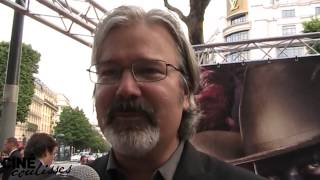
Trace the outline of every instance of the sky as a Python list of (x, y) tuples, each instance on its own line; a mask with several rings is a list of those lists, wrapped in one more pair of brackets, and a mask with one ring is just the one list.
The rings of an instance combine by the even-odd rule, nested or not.
[[(91, 50), (90, 48), (74, 40), (69, 37), (58, 32), (45, 25), (34, 20), (26, 16), (24, 20), (23, 43), (31, 45), (34, 50), (38, 51), (41, 55), (39, 66), (39, 73), (35, 75), (37, 77), (50, 89), (55, 92), (64, 94), (71, 102), (72, 108), (77, 106), (84, 110), (87, 117), (92, 124), (97, 124), (92, 97), (93, 85), (90, 81), (86, 69), (90, 66)], [(216, 23), (221, 15), (221, 8), (224, 5), (218, 0), (211, 0), (211, 1), (206, 11), (204, 26), (204, 35), (205, 41), (209, 39), (211, 35), (216, 32), (218, 27)], [(163, 0), (105, 0), (95, 0), (106, 9), (110, 10), (121, 5), (135, 5), (140, 6), (147, 10), (154, 8), (166, 9), (163, 4)], [(0, 22), (1, 26), (0, 31), (0, 41), (10, 41), (11, 37), (13, 14), (14, 10), (0, 3)], [(186, 16), (189, 11), (189, 0), (169, 0), (170, 4), (182, 10), (182, 11)], [(182, 22), (181, 26), (185, 26)]]

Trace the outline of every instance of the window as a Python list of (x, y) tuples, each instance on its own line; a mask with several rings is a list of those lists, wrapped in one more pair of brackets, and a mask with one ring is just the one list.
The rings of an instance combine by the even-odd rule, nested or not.
[(315, 15), (320, 15), (320, 7), (315, 7)]
[(295, 10), (293, 9), (289, 9), (291, 10), (282, 10), (282, 17), (284, 18), (291, 17), (295, 17)]
[(246, 60), (250, 59), (249, 58), (249, 53), (248, 51), (244, 51), (242, 52), (237, 52), (228, 54), (224, 57), (226, 57), (226, 61), (229, 62), (240, 62)]
[(243, 15), (231, 18), (231, 25), (241, 24), (242, 23), (247, 22), (247, 15), (245, 14)]
[(296, 34), (296, 25), (284, 25), (286, 26), (282, 26), (282, 34), (283, 36), (294, 35)]
[(280, 4), (285, 4), (294, 3), (294, 0), (278, 0)]
[(289, 47), (285, 49), (283, 48), (279, 48), (278, 51), (278, 57), (281, 58), (293, 57), (298, 56), (303, 56), (304, 54), (304, 47)]
[(226, 42), (235, 42), (244, 40), (248, 40), (248, 31), (240, 31), (242, 32), (237, 32), (229, 35), (227, 36), (226, 37)]

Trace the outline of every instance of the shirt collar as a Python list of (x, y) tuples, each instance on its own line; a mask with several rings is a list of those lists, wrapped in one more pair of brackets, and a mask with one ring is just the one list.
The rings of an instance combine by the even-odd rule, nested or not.
[(158, 170), (162, 176), (165, 180), (172, 180), (177, 167), (181, 157), (183, 151), (184, 145), (185, 142), (181, 142), (176, 150), (171, 156), (165, 163), (165, 164), (158, 169)]
[[(156, 172), (160, 173), (160, 174), (164, 180), (172, 180), (177, 167), (181, 157), (184, 147), (185, 141), (181, 142), (180, 143), (176, 150), (166, 162), (159, 168), (155, 171), (153, 177), (158, 173)], [(109, 154), (107, 166), (106, 168), (107, 172), (111, 170), (115, 170), (120, 171), (118, 167), (114, 158), (113, 151), (111, 150)]]
[(112, 149), (111, 150), (109, 153), (107, 166), (106, 170), (108, 171), (114, 169), (118, 169), (118, 168), (115, 161)]

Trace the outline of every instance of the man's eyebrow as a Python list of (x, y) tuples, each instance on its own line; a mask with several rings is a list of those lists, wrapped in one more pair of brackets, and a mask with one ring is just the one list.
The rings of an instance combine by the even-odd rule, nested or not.
[(95, 63), (98, 64), (109, 62), (117, 62), (120, 60), (109, 58), (107, 59), (100, 59)]
[(134, 61), (165, 61), (165, 60), (157, 58), (152, 58), (144, 57), (142, 58), (138, 58)]
[[(159, 58), (139, 57), (137, 58), (135, 58), (130, 61), (132, 61), (131, 64), (135, 62), (142, 61), (160, 61), (167, 62), (164, 60)], [(102, 59), (98, 61), (97, 62), (96, 64), (113, 63), (118, 64), (120, 64), (119, 62), (122, 60), (114, 58), (110, 58), (108, 59)]]
[(110, 60), (106, 61), (99, 61), (95, 64), (93, 65), (96, 65), (97, 67), (101, 66), (99, 67), (106, 65), (120, 65), (118, 61), (113, 60)]

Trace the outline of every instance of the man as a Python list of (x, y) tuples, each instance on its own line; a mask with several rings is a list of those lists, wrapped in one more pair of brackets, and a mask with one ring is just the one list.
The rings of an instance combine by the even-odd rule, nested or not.
[[(18, 143), (17, 139), (13, 137), (10, 137), (6, 139), (4, 143), (4, 152), (8, 154), (8, 158), (10, 159), (21, 158), (21, 155), (19, 150), (18, 149), (19, 144)], [(2, 167), (0, 170), (1, 173), (3, 173), (2, 180), (8, 180), (10, 175), (10, 173), (13, 169), (14, 168), (10, 166), (11, 161), (8, 161), (7, 167)]]
[(234, 167), (196, 151), (187, 140), (193, 131), (194, 123), (199, 115), (194, 99), (194, 93), (196, 92), (199, 80), (199, 69), (194, 54), (177, 21), (169, 14), (160, 10), (152, 10), (146, 13), (141, 8), (129, 6), (122, 6), (113, 11), (98, 25), (94, 40), (92, 59), (92, 65), (89, 70), (92, 81), (96, 83), (94, 93), (95, 103), (99, 125), (105, 136), (112, 145), (112, 149), (109, 155), (99, 158), (89, 165), (98, 172), (101, 179), (118, 179), (139, 180), (162, 179), (166, 180), (177, 179), (257, 179), (262, 179), (240, 168)]
[(32, 167), (20, 167), (12, 170), (10, 176), (9, 180), (41, 180), (54, 175), (56, 173), (52, 169), (56, 170), (56, 168), (49, 168), (52, 164), (57, 151), (57, 143), (52, 136), (46, 133), (34, 133), (30, 138), (27, 143), (24, 152), (24, 157), (32, 162)]

